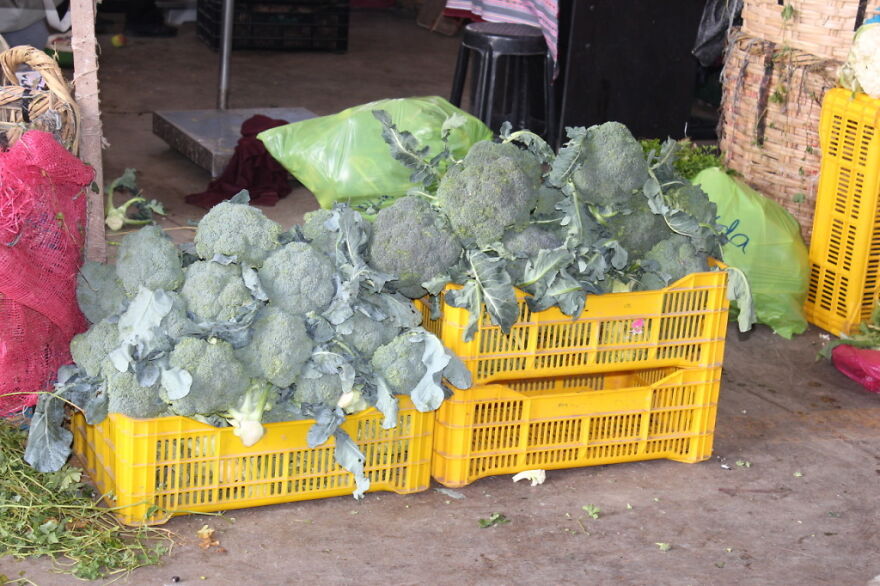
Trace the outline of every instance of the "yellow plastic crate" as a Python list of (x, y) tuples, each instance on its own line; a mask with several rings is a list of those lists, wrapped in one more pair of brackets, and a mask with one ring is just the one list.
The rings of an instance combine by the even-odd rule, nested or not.
[[(140, 420), (112, 414), (99, 425), (89, 426), (79, 414), (73, 420), (74, 451), (108, 503), (119, 508), (117, 514), (122, 522), (129, 524), (154, 524), (166, 522), (171, 516), (196, 512), (211, 512), (353, 494), (355, 477), (335, 463), (335, 438), (316, 448), (307, 448), (306, 435), (314, 420), (266, 424), (266, 435), (255, 446), (245, 447), (229, 428), (216, 428), (188, 418), (174, 417)], [(365, 455), (365, 472), (371, 482), (370, 491), (419, 492), (429, 487), (434, 413), (419, 413), (407, 397), (401, 397), (397, 428), (382, 430), (383, 415), (374, 409), (348, 417), (343, 426)]]
[(728, 317), (729, 302), (726, 296), (727, 275), (724, 270), (690, 274), (661, 290), (587, 295), (584, 312), (575, 320), (555, 308), (532, 313), (526, 303), (526, 294), (517, 290), (520, 316), (508, 335), (504, 334), (484, 310), (474, 337), (469, 343), (462, 340), (469, 314), (465, 309), (450, 307), (440, 299), (443, 314), (440, 319), (431, 319), (430, 307), (418, 301), (423, 317), (423, 326), (436, 335), (465, 362), (476, 384), (520, 378), (551, 377), (674, 366), (679, 367), (718, 366), (722, 364)]
[(880, 132), (880, 100), (837, 87), (826, 93), (823, 103), (820, 127), (820, 140), (822, 154), (815, 216), (809, 254), (810, 278), (804, 309), (808, 321), (836, 335), (855, 333), (859, 323), (869, 318), (879, 292), (878, 268), (880, 264)]
[(641, 371), (528, 380), (499, 385), (487, 385), (457, 392), (438, 409), (435, 427), (432, 477), (445, 486), (460, 487), (486, 476), (517, 473), (525, 470), (567, 468), (664, 458), (689, 463), (706, 460), (711, 456), (721, 367), (688, 369), (664, 368)]

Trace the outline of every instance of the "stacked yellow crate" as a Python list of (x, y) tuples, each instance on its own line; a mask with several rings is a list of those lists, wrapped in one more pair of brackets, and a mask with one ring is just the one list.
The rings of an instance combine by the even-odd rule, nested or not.
[(861, 322), (868, 321), (880, 295), (880, 132), (880, 100), (839, 88), (828, 92), (824, 101), (821, 122), (822, 159), (814, 235), (810, 248), (810, 283), (804, 307), (808, 320), (836, 335), (856, 333)]
[(444, 305), (442, 318), (432, 320), (428, 306), (423, 306), (424, 325), (460, 356), (474, 377), (474, 388), (458, 391), (436, 412), (432, 477), (446, 486), (459, 487), (485, 476), (515, 473), (531, 469), (554, 469), (663, 458), (687, 462), (703, 461), (711, 455), (728, 313), (725, 271), (691, 274), (661, 290), (588, 296), (583, 314), (574, 320), (554, 308), (538, 313), (529, 312), (524, 295), (519, 295), (520, 319), (506, 335), (484, 313), (472, 341), (461, 340), (467, 321), (467, 312)]

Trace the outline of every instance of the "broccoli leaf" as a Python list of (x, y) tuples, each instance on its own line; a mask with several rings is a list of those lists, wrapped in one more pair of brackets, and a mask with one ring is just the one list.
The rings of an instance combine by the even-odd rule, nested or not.
[(236, 315), (232, 320), (215, 322), (203, 321), (195, 323), (198, 330), (195, 335), (203, 339), (217, 338), (229, 342), (233, 348), (238, 349), (248, 345), (252, 338), (252, 327), (258, 316), (263, 304), (256, 300), (238, 309)]
[(374, 378), (377, 389), (376, 407), (384, 416), (382, 424), (383, 429), (392, 429), (397, 425), (397, 421), (399, 409), (399, 403), (396, 397), (394, 397), (385, 380), (377, 374)]
[(268, 301), (268, 296), (263, 288), (256, 270), (248, 265), (241, 265), (243, 282), (256, 300), (261, 301)]
[(745, 274), (742, 270), (734, 267), (727, 267), (728, 280), (727, 285), (727, 299), (736, 301), (739, 311), (737, 319), (739, 331), (744, 332), (748, 331), (756, 321), (754, 302), (749, 284)]
[(336, 461), (345, 469), (355, 476), (356, 487), (353, 495), (355, 499), (361, 499), (366, 491), (370, 489), (370, 480), (365, 474), (364, 468), (366, 459), (363, 453), (351, 438), (348, 433), (341, 429), (337, 429), (334, 434), (336, 440), (335, 457)]
[(471, 373), (463, 361), (454, 353), (446, 350), (449, 361), (442, 373), (445, 378), (454, 386), (459, 389), (469, 389), (473, 383)]
[(421, 412), (428, 412), (436, 410), (442, 403), (445, 397), (441, 382), (442, 372), (449, 363), (451, 358), (438, 338), (423, 329), (419, 337), (424, 345), (422, 362), (426, 369), (425, 373), (410, 393), (410, 397), (417, 410)]
[(572, 174), (580, 163), (584, 143), (587, 136), (586, 128), (580, 127), (575, 128), (566, 128), (568, 141), (559, 151), (554, 159), (547, 177), (546, 181), (550, 186), (561, 188), (569, 182)]
[(167, 392), (168, 399), (172, 401), (181, 399), (189, 393), (193, 379), (191, 374), (185, 370), (177, 367), (170, 367), (162, 370), (161, 375), (161, 385)]
[(499, 326), (504, 333), (508, 333), (518, 317), (519, 310), (511, 278), (505, 269), (502, 259), (491, 257), (479, 250), (468, 250), (466, 257), (468, 277), (461, 290), (451, 290), (446, 295), (446, 300), (449, 305), (467, 309), (470, 313), (463, 340), (469, 341), (473, 338), (484, 305), (494, 324)]
[(422, 147), (416, 137), (411, 132), (398, 130), (388, 113), (382, 110), (372, 110), (373, 115), (382, 124), (382, 137), (388, 145), (393, 158), (413, 170), (410, 178), (411, 182), (429, 187), (437, 181), (437, 168), (424, 160), (430, 149), (426, 146)]
[(154, 291), (141, 287), (138, 293), (121, 316), (118, 323), (121, 345), (108, 355), (117, 371), (125, 372), (137, 362), (160, 350), (167, 350), (169, 346), (166, 338), (161, 332), (160, 326), (163, 318), (171, 311), (173, 300), (163, 289)]
[(506, 121), (502, 124), (499, 135), (506, 142), (515, 142), (523, 145), (541, 161), (544, 163), (551, 163), (555, 158), (555, 154), (551, 146), (541, 137), (533, 132), (526, 130), (521, 130), (511, 133), (512, 125)]
[(307, 434), (307, 444), (309, 448), (315, 448), (325, 443), (337, 430), (345, 418), (344, 411), (340, 408), (331, 408), (326, 406), (322, 406), (315, 415), (315, 422), (310, 428)]
[(36, 470), (40, 472), (54, 472), (60, 469), (67, 461), (70, 455), (73, 436), (71, 432), (63, 427), (64, 419), (64, 403), (56, 397), (50, 394), (42, 394), (39, 399), (30, 423), (28, 439), (23, 459)]

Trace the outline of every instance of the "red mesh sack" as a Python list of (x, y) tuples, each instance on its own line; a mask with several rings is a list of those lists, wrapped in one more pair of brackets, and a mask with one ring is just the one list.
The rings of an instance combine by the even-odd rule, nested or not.
[(76, 276), (81, 264), (85, 236), (86, 192), (94, 177), (93, 170), (63, 148), (50, 133), (29, 130), (8, 151), (0, 152), (0, 375), (0, 416), (8, 415), (36, 402), (36, 392), (49, 386), (59, 366), (70, 362), (69, 343), (72, 336), (86, 329), (87, 323), (76, 303)]

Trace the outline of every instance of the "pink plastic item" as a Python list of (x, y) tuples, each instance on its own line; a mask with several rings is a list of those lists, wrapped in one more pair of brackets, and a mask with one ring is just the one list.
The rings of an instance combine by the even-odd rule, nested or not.
[(847, 345), (840, 345), (832, 350), (832, 361), (836, 368), (848, 377), (854, 380), (871, 392), (880, 393), (880, 351), (876, 350), (862, 349)]

